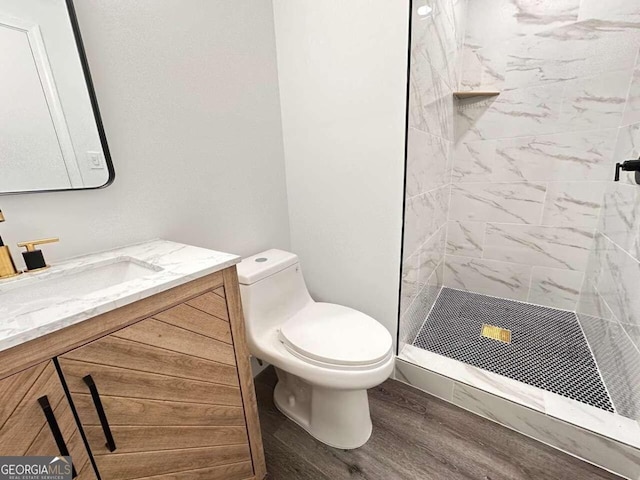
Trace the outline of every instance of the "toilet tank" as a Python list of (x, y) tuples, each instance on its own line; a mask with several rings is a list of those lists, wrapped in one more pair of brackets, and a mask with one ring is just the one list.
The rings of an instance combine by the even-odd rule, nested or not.
[(305, 284), (298, 258), (295, 254), (275, 249), (271, 249), (252, 256), (245, 259), (237, 265), (237, 269), (246, 327), (249, 339), (259, 333), (280, 325), (312, 301)]

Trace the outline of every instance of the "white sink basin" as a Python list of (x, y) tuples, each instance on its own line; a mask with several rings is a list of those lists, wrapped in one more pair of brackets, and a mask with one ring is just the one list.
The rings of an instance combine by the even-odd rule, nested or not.
[(55, 273), (40, 276), (36, 274), (30, 279), (23, 275), (20, 281), (7, 285), (7, 289), (0, 283), (0, 305), (15, 304), (26, 302), (33, 303), (35, 299), (38, 303), (63, 298), (76, 298), (88, 295), (118, 285), (159, 272), (162, 268), (127, 257), (98, 263), (85, 265)]

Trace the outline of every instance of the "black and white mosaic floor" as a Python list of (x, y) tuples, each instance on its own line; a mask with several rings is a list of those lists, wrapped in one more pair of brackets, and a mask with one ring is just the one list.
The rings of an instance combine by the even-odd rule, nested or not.
[[(443, 288), (428, 317), (414, 341), (414, 346), (502, 375), (608, 411), (614, 411), (611, 401), (599, 374), (594, 360), (575, 314), (571, 312), (468, 292)], [(511, 331), (511, 344), (480, 336), (483, 324), (495, 326)]]

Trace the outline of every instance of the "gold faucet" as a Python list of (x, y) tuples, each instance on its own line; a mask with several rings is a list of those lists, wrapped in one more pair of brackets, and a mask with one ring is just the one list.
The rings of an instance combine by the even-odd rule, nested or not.
[[(21, 271), (17, 270), (8, 246), (5, 246), (3, 241), (0, 236), (0, 279), (4, 279), (14, 277), (22, 273)], [(4, 222), (5, 218), (1, 210), (0, 211), (0, 223)]]
[(45, 261), (42, 251), (36, 248), (39, 245), (58, 242), (59, 238), (49, 238), (18, 243), (17, 246), (26, 248), (26, 251), (22, 253), (27, 268), (26, 272), (30, 272), (37, 271), (49, 268)]

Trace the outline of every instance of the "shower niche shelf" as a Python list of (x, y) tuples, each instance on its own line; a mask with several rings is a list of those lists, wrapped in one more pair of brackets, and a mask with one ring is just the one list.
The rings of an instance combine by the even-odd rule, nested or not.
[(484, 97), (484, 98), (497, 96), (500, 95), (500, 91), (457, 91), (453, 93), (455, 98), (460, 99), (465, 99), (479, 97)]

